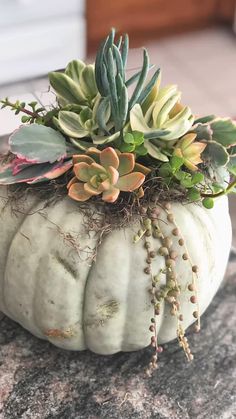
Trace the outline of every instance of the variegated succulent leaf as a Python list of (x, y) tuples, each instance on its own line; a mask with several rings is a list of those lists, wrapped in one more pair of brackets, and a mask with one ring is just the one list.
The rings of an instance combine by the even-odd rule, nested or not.
[(71, 169), (72, 165), (72, 160), (50, 163), (45, 163), (33, 164), (17, 158), (8, 163), (1, 165), (0, 174), (0, 185), (8, 185), (12, 184), (23, 183), (32, 184), (51, 180), (59, 177)]
[(95, 79), (94, 65), (91, 64), (87, 65), (80, 60), (72, 60), (68, 65), (64, 73), (58, 72), (53, 72), (49, 73), (49, 80), (51, 85), (57, 94), (59, 103), (64, 107), (68, 104), (69, 105), (73, 104), (82, 105), (86, 105), (90, 104), (97, 95), (98, 91)]
[(13, 132), (9, 139), (9, 147), (11, 152), (19, 158), (23, 159), (31, 163), (43, 163), (47, 162), (52, 163), (56, 161), (60, 161), (66, 157), (66, 143), (65, 139), (61, 133), (49, 127), (41, 125), (35, 124), (28, 125), (22, 126), (20, 128)]

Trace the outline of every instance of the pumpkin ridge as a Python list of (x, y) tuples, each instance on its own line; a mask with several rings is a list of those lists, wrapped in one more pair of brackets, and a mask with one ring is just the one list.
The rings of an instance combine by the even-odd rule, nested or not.
[[(8, 248), (6, 252), (4, 267), (3, 272), (3, 277), (1, 285), (1, 289), (2, 301), (4, 305), (4, 309), (7, 315), (13, 319), (13, 320), (18, 321), (9, 309), (10, 308), (6, 309), (6, 304), (4, 303), (5, 299), (5, 293), (6, 273), (8, 261), (9, 256), (13, 242), (15, 238), (19, 232), (20, 227), (21, 228), (32, 209), (37, 205), (37, 200), (36, 202), (34, 201), (30, 206), (26, 213), (22, 214), (23, 213), (21, 212), (19, 213), (23, 216), (20, 221), (17, 225), (17, 230), (15, 230), (10, 240)], [(4, 210), (1, 207), (0, 212), (0, 218), (2, 215)], [(7, 192), (7, 188), (3, 188), (6, 190)], [(8, 312), (9, 313), (11, 314), (9, 316)], [(1, 278), (0, 281), (1, 283)]]

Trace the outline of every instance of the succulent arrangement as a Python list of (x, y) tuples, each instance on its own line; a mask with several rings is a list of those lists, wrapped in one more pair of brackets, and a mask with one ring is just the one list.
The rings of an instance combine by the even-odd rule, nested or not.
[[(161, 74), (160, 68), (147, 80), (151, 68), (147, 51), (143, 49), (143, 64), (141, 69), (130, 78), (126, 77), (126, 68), (128, 52), (128, 35), (115, 42), (114, 29), (102, 44), (97, 54), (95, 64), (87, 65), (78, 59), (69, 63), (64, 72), (53, 72), (49, 74), (49, 81), (56, 94), (57, 105), (48, 111), (35, 103), (29, 103), (29, 110), (24, 103), (17, 102), (13, 104), (6, 99), (1, 101), (3, 107), (11, 107), (16, 113), (23, 112), (22, 125), (9, 138), (7, 159), (2, 159), (0, 175), (0, 184), (25, 183), (32, 184), (57, 178), (68, 172), (75, 174), (76, 179), (86, 182), (84, 186), (73, 178), (68, 185), (69, 196), (79, 202), (94, 196), (107, 202), (115, 202), (119, 196), (118, 191), (133, 193), (135, 199), (143, 194), (140, 190), (141, 184), (145, 184), (145, 177), (158, 177), (158, 187), (162, 184), (174, 198), (178, 195), (190, 201), (202, 201), (206, 207), (212, 207), (214, 197), (235, 191), (236, 161), (236, 123), (227, 118), (219, 118), (212, 115), (205, 117), (195, 117), (188, 106), (184, 106), (180, 101), (181, 94), (175, 85), (160, 88)], [(119, 168), (118, 160), (126, 162), (128, 169)], [(85, 176), (85, 164), (90, 164), (89, 173)], [(129, 94), (129, 86), (133, 87), (132, 94)]]
[[(152, 68), (147, 51), (143, 49), (143, 63), (141, 69), (128, 79), (126, 70), (129, 45), (128, 35), (117, 40), (113, 29), (99, 49), (94, 64), (87, 65), (80, 60), (71, 61), (63, 72), (53, 72), (49, 74), (50, 84), (56, 95), (56, 104), (49, 110), (34, 102), (27, 105), (19, 102), (11, 103), (7, 98), (1, 101), (3, 107), (10, 107), (16, 114), (22, 113), (22, 124), (10, 137), (7, 145), (0, 145), (0, 185), (8, 185), (15, 184), (42, 185), (62, 179), (66, 179), (68, 197), (80, 203), (90, 202), (94, 205), (103, 201), (108, 204), (108, 210), (116, 203), (121, 202), (125, 206), (128, 201), (141, 206), (142, 227), (134, 237), (134, 243), (152, 234), (164, 241), (159, 253), (165, 258), (168, 271), (167, 283), (160, 293), (155, 304), (155, 314), (158, 314), (160, 300), (168, 298), (172, 306), (172, 310), (180, 316), (178, 307), (173, 304), (179, 292), (174, 271), (175, 255), (170, 253), (171, 243), (164, 237), (155, 223), (160, 211), (152, 208), (149, 204), (152, 195), (157, 196), (160, 203), (164, 202), (166, 211), (170, 211), (169, 202), (198, 203), (209, 209), (213, 207), (215, 198), (232, 193), (236, 193), (236, 123), (228, 118), (220, 118), (213, 115), (202, 117), (193, 115), (190, 108), (181, 103), (181, 94), (176, 85), (161, 87), (161, 72), (159, 68), (149, 77)], [(178, 325), (178, 338), (187, 355), (188, 359), (192, 357), (182, 328)], [(146, 239), (145, 244), (147, 251), (147, 274), (151, 273), (150, 262), (153, 256)], [(154, 290), (159, 280), (158, 274), (152, 281)], [(161, 352), (153, 336), (152, 342), (157, 351)], [(197, 274), (198, 266), (192, 265), (193, 275)], [(173, 224), (173, 216), (169, 213), (168, 221)], [(173, 231), (174, 237), (179, 234), (176, 226)], [(189, 260), (188, 253), (184, 253), (184, 260)], [(190, 286), (190, 291), (195, 291), (193, 282)], [(191, 302), (195, 303), (196, 297), (192, 296)], [(156, 330), (153, 323), (149, 330)], [(193, 317), (199, 318), (196, 310)], [(155, 356), (152, 365), (157, 365)], [(178, 244), (183, 245), (181, 236)]]

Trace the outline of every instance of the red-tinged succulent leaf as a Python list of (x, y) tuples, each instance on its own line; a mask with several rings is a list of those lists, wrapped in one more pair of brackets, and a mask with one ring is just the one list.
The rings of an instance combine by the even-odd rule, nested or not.
[(43, 180), (50, 180), (55, 179), (59, 177), (65, 173), (71, 168), (72, 168), (72, 161), (66, 161), (68, 162), (64, 162), (61, 164), (56, 164), (54, 168), (52, 168), (49, 172), (45, 174), (43, 178), (36, 179), (28, 183), (35, 183), (39, 182)]
[(13, 173), (13, 169), (14, 167), (13, 162), (10, 163), (1, 167), (0, 174), (0, 184), (5, 185), (19, 183), (25, 183), (32, 184), (45, 181), (56, 178), (60, 176), (69, 170), (72, 166), (72, 161), (70, 160), (66, 162), (56, 162), (52, 164), (48, 163), (35, 164), (25, 168), (19, 172), (15, 176)]
[(108, 190), (104, 192), (103, 192), (102, 196), (102, 200), (109, 203), (114, 203), (117, 199), (119, 195), (120, 191), (120, 190), (114, 187), (113, 187)]
[(135, 163), (135, 159), (133, 154), (131, 153), (123, 153), (119, 155), (119, 162), (118, 171), (121, 176), (125, 175), (129, 173), (134, 169)]
[(117, 182), (119, 178), (119, 172), (113, 167), (111, 166), (107, 168), (107, 172), (109, 176), (110, 182), (113, 185), (115, 185)]
[(110, 166), (115, 167), (113, 168), (118, 169), (119, 163), (119, 158), (115, 150), (111, 147), (108, 147), (101, 151), (100, 156), (100, 161), (103, 167), (107, 168)]
[(91, 194), (90, 194), (84, 190), (84, 184), (80, 183), (76, 182), (78, 183), (73, 183), (70, 187), (68, 192), (68, 196), (73, 199), (77, 201), (82, 202), (87, 201), (91, 196)]
[(78, 180), (75, 175), (69, 182), (67, 185), (67, 189), (69, 189), (72, 184), (77, 183), (78, 183)]
[(139, 163), (135, 163), (134, 170), (142, 173), (146, 176), (147, 175), (151, 172), (151, 171), (152, 170), (147, 167)]
[(74, 165), (78, 163), (83, 162), (90, 164), (94, 162), (94, 160), (90, 157), (86, 155), (82, 154), (78, 154), (80, 155), (73, 155), (73, 163)]
[(137, 198), (140, 199), (144, 196), (144, 192), (143, 187), (140, 187), (137, 192)]
[(102, 183), (101, 182), (98, 188), (99, 191), (102, 192), (109, 190), (111, 187), (111, 183), (109, 179), (104, 180)]
[(116, 187), (125, 192), (129, 192), (133, 191), (138, 188), (142, 185), (145, 179), (145, 175), (139, 172), (134, 172), (132, 173), (131, 173), (121, 177), (118, 181), (116, 185)]
[(85, 193), (86, 191), (89, 195), (90, 193), (90, 196), (95, 196), (100, 194), (101, 192), (97, 190), (99, 189), (95, 188), (88, 182), (89, 183), (85, 183), (84, 186)]
[(99, 164), (95, 163), (92, 163), (89, 168), (90, 177), (91, 176), (92, 176), (100, 174), (105, 174), (107, 173), (105, 168)]
[(27, 167), (32, 166), (32, 163), (28, 161), (25, 159), (21, 159), (17, 157), (12, 161), (12, 172), (14, 176), (18, 174), (21, 171)]
[(34, 124), (21, 126), (20, 128), (13, 132), (9, 139), (9, 144), (11, 152), (21, 159), (25, 159), (29, 162), (34, 163), (45, 163), (47, 162), (52, 163), (60, 160), (66, 157), (66, 143), (65, 139), (60, 132), (48, 127), (42, 125)]
[(96, 147), (91, 147), (87, 150), (86, 154), (92, 158), (96, 163), (100, 163), (100, 157), (101, 151), (95, 148)]
[(74, 166), (74, 172), (76, 176), (80, 181), (84, 182), (88, 182), (91, 176), (89, 170), (90, 166), (88, 163), (84, 162), (79, 162), (81, 163), (76, 163)]

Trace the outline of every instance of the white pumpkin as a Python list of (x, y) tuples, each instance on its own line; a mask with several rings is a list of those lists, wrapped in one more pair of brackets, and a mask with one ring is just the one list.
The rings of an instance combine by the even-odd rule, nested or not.
[[(84, 252), (79, 256), (78, 252), (64, 236), (76, 238), (79, 247), (93, 250), (97, 244), (97, 237), (92, 234), (88, 235), (83, 225), (83, 219), (77, 203), (65, 197), (61, 202), (38, 213), (43, 203), (32, 199), (25, 203), (25, 208), (15, 216), (7, 206), (4, 210), (5, 200), (1, 199), (0, 272), (0, 310), (39, 338), (46, 339), (61, 348), (72, 350), (82, 350), (87, 348), (99, 354), (111, 354), (121, 351), (138, 350), (150, 344), (149, 326), (153, 311), (149, 291), (151, 283), (150, 275), (144, 274), (145, 262), (147, 255), (142, 240), (135, 244), (132, 239), (138, 226), (114, 231), (104, 238), (98, 248), (96, 262), (89, 263)], [(185, 241), (188, 252), (192, 261), (199, 269), (197, 280), (199, 306), (201, 315), (211, 301), (223, 278), (227, 263), (231, 242), (231, 225), (228, 210), (228, 199), (224, 197), (217, 200), (212, 210), (207, 210), (195, 204), (182, 205), (176, 203), (172, 204), (172, 213)], [(184, 250), (178, 243), (178, 237), (173, 237), (173, 248), (180, 255), (177, 259), (176, 268), (182, 291), (180, 296), (181, 310), (184, 317), (183, 325), (186, 329), (194, 320), (192, 313), (195, 307), (190, 301), (191, 292), (186, 289), (192, 274), (190, 264), (182, 259), (181, 254)], [(160, 315), (157, 319), (158, 341), (164, 343), (176, 338), (176, 318), (170, 315), (170, 305), (163, 302)], [(170, 222), (166, 223), (166, 213), (163, 209), (160, 217), (163, 221), (162, 228), (165, 236), (171, 235), (173, 226)], [(157, 272), (164, 267), (164, 257), (157, 255), (153, 260), (153, 270)], [(154, 248), (160, 247), (159, 239), (150, 238)], [(0, 188), (0, 196), (6, 196), (6, 189)]]

